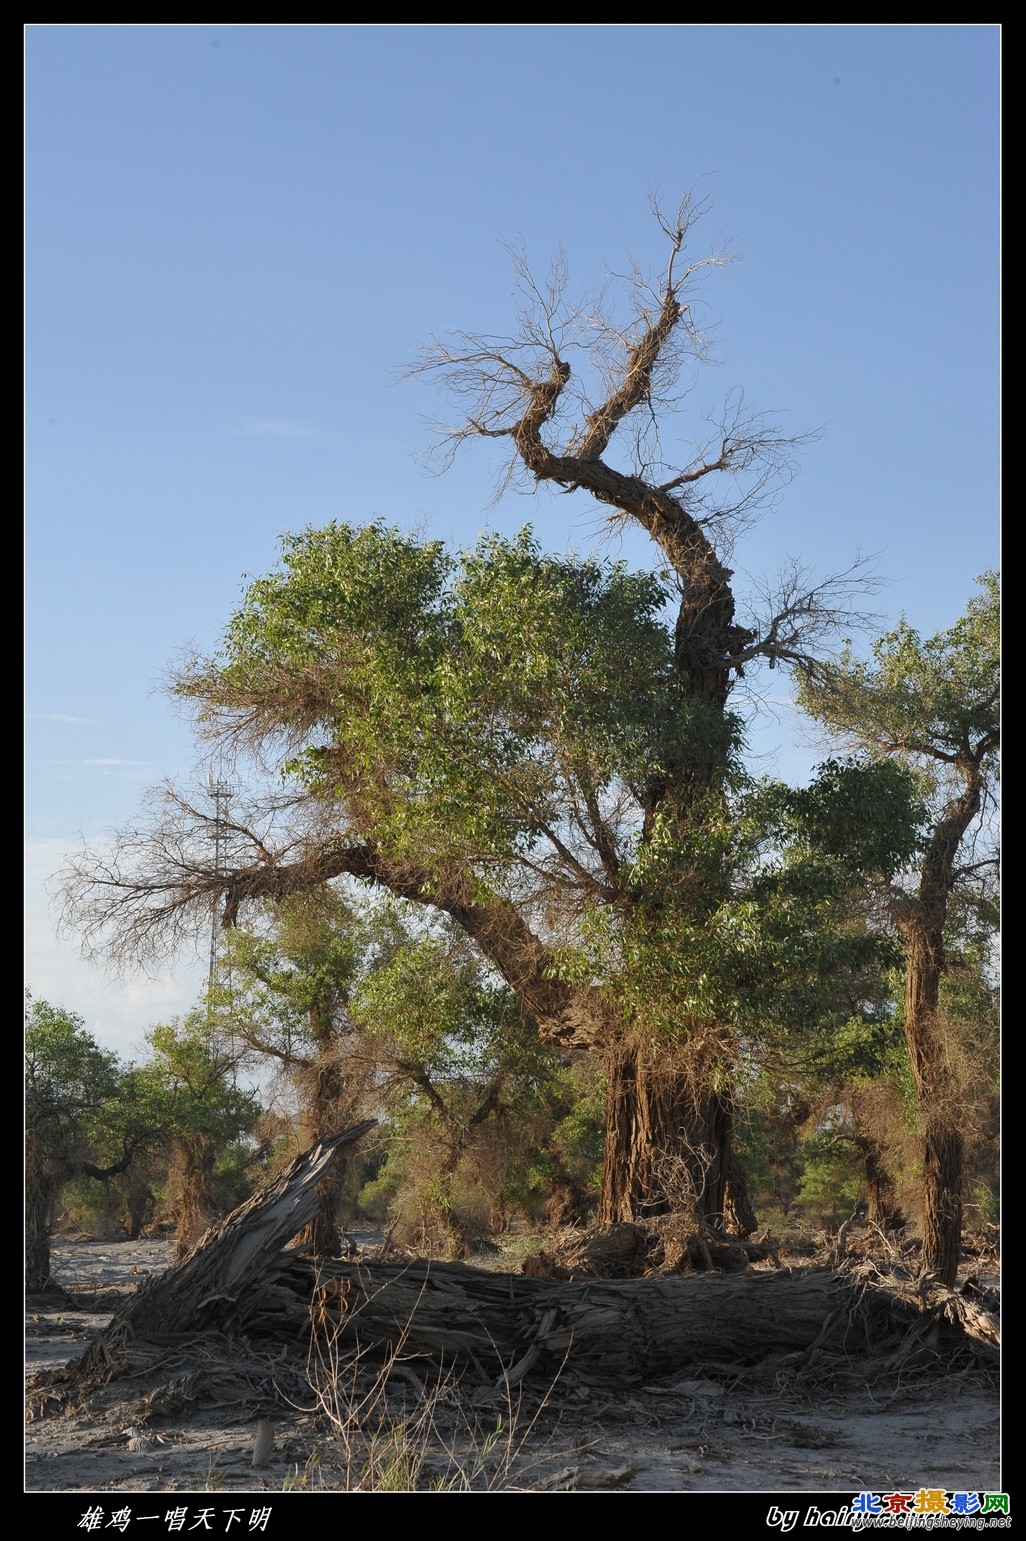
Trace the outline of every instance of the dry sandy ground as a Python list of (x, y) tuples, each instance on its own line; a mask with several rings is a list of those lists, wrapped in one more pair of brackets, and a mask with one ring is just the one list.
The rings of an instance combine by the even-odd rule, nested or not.
[[(885, 1384), (861, 1381), (854, 1365), (844, 1381), (791, 1376), (777, 1381), (729, 1373), (647, 1386), (614, 1398), (560, 1383), (545, 1402), (532, 1392), (515, 1414), (513, 1432), (496, 1439), (474, 1485), (488, 1490), (752, 1493), (775, 1495), (837, 1492), (845, 1508), (859, 1490), (1003, 1492), (1000, 1457), (1000, 1408), (997, 1390), (963, 1375), (924, 1374)], [(25, 1490), (29, 1494), (228, 1493), (263, 1495), (347, 1488), (345, 1443), (316, 1411), (298, 1410), (275, 1417), (268, 1432), (273, 1444), (259, 1468), (252, 1465), (257, 1428), (250, 1411), (240, 1422), (238, 1409), (196, 1406), (181, 1417), (147, 1423), (133, 1414), (132, 1402), (114, 1399), (106, 1407), (33, 1421), (26, 1429)], [(26, 1374), (69, 1361), (109, 1319), (113, 1287), (130, 1285), (171, 1262), (171, 1244), (147, 1240), (135, 1243), (59, 1242), (54, 1249), (55, 1276), (81, 1309), (32, 1309), (26, 1315)], [(499, 1421), (508, 1430), (511, 1412), (498, 1397), (478, 1393), (472, 1410), (441, 1394), (433, 1410), (440, 1437), (461, 1448), (467, 1470), (467, 1417), (479, 1419), (478, 1447)], [(423, 1475), (453, 1485), (452, 1468), (437, 1448), (430, 1452)], [(89, 1311), (100, 1291), (106, 1312)]]

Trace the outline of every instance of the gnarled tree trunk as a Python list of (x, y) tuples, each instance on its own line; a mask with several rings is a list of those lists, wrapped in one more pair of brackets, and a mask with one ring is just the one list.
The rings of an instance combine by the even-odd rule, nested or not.
[(867, 1201), (867, 1220), (882, 1230), (896, 1230), (905, 1224), (905, 1218), (897, 1203), (894, 1182), (887, 1168), (884, 1152), (878, 1142), (869, 1135), (860, 1135), (855, 1137), (854, 1143), (862, 1158)]
[(923, 861), (918, 895), (906, 903), (899, 919), (906, 943), (906, 984), (904, 1004), (904, 1029), (923, 1121), (924, 1263), (948, 1287), (954, 1286), (960, 1259), (963, 1215), (964, 1142), (959, 1125), (960, 1094), (948, 1064), (939, 1021), (940, 982), (945, 969), (944, 930), (954, 878), (954, 862), (961, 842), (982, 804), (982, 779), (977, 766), (962, 767), (968, 780), (963, 792), (950, 800), (935, 827)]
[(205, 1133), (186, 1135), (177, 1141), (173, 1151), (170, 1176), (177, 1242), (176, 1254), (179, 1261), (183, 1259), (213, 1222), (217, 1211), (214, 1168), (217, 1147)]
[(51, 1275), (50, 1250), (50, 1231), (53, 1218), (55, 1196), (59, 1186), (48, 1172), (38, 1147), (39, 1142), (30, 1131), (27, 1144), (25, 1183), (25, 1253), (26, 1289), (30, 1292), (41, 1292), (47, 1288)]
[[(301, 1123), (304, 1145), (311, 1146), (321, 1139), (328, 1139), (352, 1117), (356, 1100), (342, 1056), (334, 1042), (330, 1022), (321, 1035), (324, 1045), (323, 1055), (305, 1067), (299, 1078), (308, 1099)], [(310, 1245), (317, 1256), (332, 1257), (339, 1255), (343, 1204), (351, 1161), (340, 1159), (332, 1164), (330, 1171), (318, 1186), (318, 1205), (316, 1215), (297, 1237), (300, 1244)]]
[(608, 1062), (606, 1137), (600, 1224), (615, 1224), (677, 1211), (694, 1215), (695, 1222), (721, 1234), (726, 1228), (728, 1178), (731, 1182), (742, 1225), (748, 1230), (756, 1228), (732, 1144), (732, 1115), (730, 1096), (712, 1086), (710, 1077), (696, 1076), (684, 1052), (624, 1042), (617, 1046)]

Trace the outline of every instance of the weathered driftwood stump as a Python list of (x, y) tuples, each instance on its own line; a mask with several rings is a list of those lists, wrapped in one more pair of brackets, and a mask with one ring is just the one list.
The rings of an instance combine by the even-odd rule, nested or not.
[(287, 1245), (309, 1221), (317, 1205), (317, 1185), (350, 1145), (373, 1125), (371, 1120), (317, 1146), (205, 1237), (182, 1263), (142, 1287), (77, 1363), (44, 1379), (65, 1403), (118, 1376), (136, 1375), (168, 1354), (214, 1339), (277, 1356), (288, 1348), (317, 1357), (355, 1355), (424, 1375), (457, 1373), (481, 1382), (510, 1386), (529, 1376), (554, 1380), (565, 1372), (589, 1386), (622, 1387), (674, 1374), (742, 1368), (785, 1357), (806, 1367), (818, 1355), (903, 1363), (913, 1354), (940, 1364), (956, 1356), (990, 1364), (998, 1358), (996, 1319), (971, 1300), (893, 1267), (823, 1268), (629, 1279), (557, 1279), (493, 1273), (453, 1263), (320, 1260)]
[(314, 1218), (318, 1204), (317, 1187), (352, 1145), (377, 1124), (375, 1120), (367, 1120), (298, 1156), (285, 1173), (271, 1181), (221, 1223), (208, 1231), (186, 1258), (162, 1275), (143, 1284), (79, 1360), (49, 1379), (77, 1381), (106, 1380), (131, 1367), (135, 1369), (162, 1347), (207, 1331), (235, 1333), (254, 1302), (266, 1298), (278, 1274), (295, 1261), (296, 1254), (285, 1251), (288, 1243)]

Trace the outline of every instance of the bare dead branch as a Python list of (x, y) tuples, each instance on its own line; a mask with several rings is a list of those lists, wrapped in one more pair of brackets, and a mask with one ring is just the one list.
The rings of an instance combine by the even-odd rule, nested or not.
[(342, 877), (362, 880), (396, 896), (450, 915), (536, 1016), (546, 1037), (569, 1046), (590, 1042), (609, 1014), (593, 991), (576, 991), (554, 979), (554, 955), (531, 929), (519, 907), (462, 868), (445, 875), (388, 858), (372, 841), (346, 839), (319, 826), (307, 799), (300, 818), (294, 798), (268, 798), (251, 806), (251, 817), (232, 820), (235, 840), (228, 860), (215, 858), (213, 835), (218, 815), (167, 784), (150, 799), (151, 823), (122, 832), (106, 850), (84, 850), (71, 858), (56, 879), (63, 933), (77, 935), (85, 957), (134, 970), (158, 969), (169, 953), (197, 943), (217, 910), (226, 929), (235, 926), (245, 908), (311, 891)]
[(883, 582), (874, 568), (875, 557), (858, 555), (848, 568), (814, 584), (809, 568), (792, 559), (771, 582), (764, 580), (754, 586), (763, 601), (751, 623), (751, 642), (733, 656), (740, 667), (757, 659), (765, 659), (771, 669), (782, 664), (806, 671), (814, 669), (831, 651), (843, 634), (877, 625), (879, 617), (859, 607), (859, 601), (879, 591)]
[[(503, 488), (516, 476), (590, 494), (617, 521), (638, 522), (657, 543), (678, 581), (677, 662), (682, 675), (698, 698), (723, 704), (734, 680), (756, 659), (801, 664), (814, 657), (833, 627), (856, 618), (846, 593), (866, 584), (861, 564), (814, 587), (786, 578), (777, 604), (753, 630), (735, 624), (731, 573), (725, 564), (735, 538), (780, 492), (794, 474), (796, 449), (817, 435), (786, 435), (764, 414), (750, 410), (740, 389), (729, 394), (712, 436), (703, 436), (689, 455), (672, 467), (665, 463), (660, 443), (664, 423), (691, 388), (690, 373), (708, 357), (703, 335), (695, 320), (693, 292), (705, 269), (724, 266), (731, 260), (723, 249), (690, 257), (695, 225), (708, 211), (708, 202), (690, 191), (670, 215), (653, 199), (653, 216), (669, 248), (662, 274), (652, 281), (636, 262), (627, 274), (612, 275), (603, 292), (576, 305), (569, 304), (567, 259), (561, 251), (545, 284), (536, 281), (521, 248), (513, 251), (518, 297), (516, 334), (504, 339), (457, 331), (445, 343), (434, 338), (410, 373), (436, 375), (462, 415), (441, 435), (448, 457), (470, 437), (507, 438), (510, 453), (500, 477)], [(627, 452), (628, 466), (607, 459), (615, 439)], [(609, 289), (622, 294), (625, 315), (617, 317)]]

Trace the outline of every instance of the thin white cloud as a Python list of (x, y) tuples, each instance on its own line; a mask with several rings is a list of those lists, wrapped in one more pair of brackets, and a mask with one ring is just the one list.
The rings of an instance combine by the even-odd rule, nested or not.
[(38, 761), (34, 763), (56, 766), (62, 766), (142, 769), (154, 763), (114, 757), (98, 757), (96, 758), (61, 758)]
[(240, 423), (235, 431), (243, 436), (255, 436), (272, 438), (288, 442), (325, 442), (327, 437), (310, 424), (296, 421), (275, 419), (248, 419)]
[(86, 758), (79, 763), (90, 766), (111, 767), (142, 767), (152, 762), (147, 762), (113, 757)]
[(34, 720), (60, 722), (74, 724), (95, 726), (99, 725), (98, 719), (86, 718), (69, 714), (54, 712), (28, 712), (27, 717)]
[(237, 436), (266, 438), (285, 443), (303, 443), (321, 445), (348, 445), (376, 456), (397, 454), (404, 450), (400, 441), (382, 437), (360, 440), (351, 433), (327, 431), (311, 423), (294, 420), (259, 418), (239, 419), (232, 430)]

